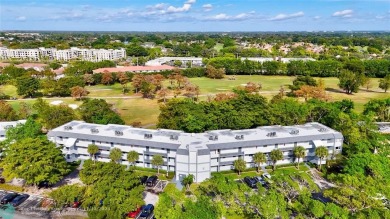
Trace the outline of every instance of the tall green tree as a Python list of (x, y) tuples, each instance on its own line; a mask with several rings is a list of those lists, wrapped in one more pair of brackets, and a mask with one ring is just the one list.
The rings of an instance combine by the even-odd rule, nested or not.
[(19, 124), (14, 127), (7, 129), (6, 135), (7, 139), (7, 141), (11, 142), (14, 141), (19, 141), (28, 138), (36, 138), (42, 135), (42, 127), (33, 117), (29, 117), (25, 123), (23, 124)]
[(238, 173), (239, 176), (243, 170), (244, 171), (246, 168), (246, 164), (245, 160), (241, 159), (243, 158), (239, 158), (233, 162), (233, 165), (235, 169)]
[(277, 161), (282, 160), (283, 158), (283, 152), (279, 149), (275, 149), (271, 151), (269, 155), (271, 160), (273, 163), (273, 170), (275, 170)]
[(295, 148), (294, 146), (293, 153), (295, 157), (296, 157), (298, 161), (297, 163), (297, 167), (299, 170), (300, 159), (303, 159), (305, 157), (306, 153), (306, 151), (304, 147), (302, 146), (296, 146)]
[(63, 176), (70, 172), (70, 168), (63, 155), (61, 150), (54, 143), (49, 141), (43, 137), (39, 138), (26, 138), (11, 144), (5, 152), (5, 157), (2, 163), (4, 170), (3, 175), (7, 178), (11, 178), (15, 177), (25, 179), (27, 184), (37, 185), (43, 181), (47, 181), (50, 183), (56, 183), (63, 178)]
[(320, 146), (315, 149), (315, 155), (320, 159), (319, 170), (321, 170), (322, 160), (327, 158), (329, 154), (327, 147), (323, 146)]
[(78, 109), (79, 112), (83, 120), (90, 123), (103, 124), (124, 124), (124, 122), (120, 116), (113, 110), (112, 111), (112, 106), (108, 104), (105, 100), (101, 99), (86, 99), (83, 103)]
[(379, 80), (379, 88), (383, 89), (386, 93), (387, 91), (390, 87), (390, 73), (388, 74), (383, 78)]
[(127, 160), (130, 164), (135, 165), (135, 162), (138, 161), (139, 157), (139, 153), (136, 151), (129, 151), (127, 154)]
[(16, 82), (17, 91), (18, 95), (20, 95), (30, 97), (34, 97), (37, 92), (39, 89), (40, 88), (39, 79), (32, 77), (20, 77), (22, 78), (18, 78)]
[(45, 100), (39, 99), (34, 103), (33, 108), (37, 111), (38, 119), (44, 127), (48, 129), (52, 129), (58, 127), (71, 121), (76, 119), (77, 117), (73, 109), (68, 106), (64, 104), (50, 106)]
[(98, 146), (94, 144), (90, 144), (89, 146), (88, 144), (87, 150), (91, 157), (91, 159), (95, 160), (94, 161), (95, 163), (96, 159), (96, 155), (99, 151), (99, 147)]
[(363, 83), (363, 75), (346, 70), (344, 71), (342, 71), (339, 76), (339, 87), (343, 89), (348, 94), (357, 93), (359, 89), (359, 88)]
[(154, 155), (152, 159), (151, 164), (156, 167), (157, 167), (158, 173), (159, 174), (160, 167), (164, 164), (164, 161), (162, 156), (160, 155)]
[(109, 156), (109, 157), (111, 160), (111, 161), (116, 163), (120, 163), (120, 161), (122, 157), (122, 151), (118, 148), (115, 148), (111, 149)]
[(259, 153), (255, 153), (253, 156), (253, 162), (256, 163), (257, 167), (257, 172), (261, 171), (260, 170), (261, 164), (266, 163), (267, 161), (266, 155), (264, 153), (258, 152)]

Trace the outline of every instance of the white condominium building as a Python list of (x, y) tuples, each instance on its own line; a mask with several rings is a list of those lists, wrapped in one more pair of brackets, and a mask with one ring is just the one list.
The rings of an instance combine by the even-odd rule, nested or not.
[[(324, 146), (328, 148), (330, 157), (341, 152), (343, 140), (342, 134), (330, 128), (318, 123), (308, 123), (303, 125), (289, 126), (267, 126), (244, 130), (218, 130), (195, 134), (180, 131), (163, 129), (151, 130), (119, 125), (102, 125), (86, 123), (81, 121), (74, 121), (51, 130), (48, 134), (48, 138), (62, 148), (67, 161), (83, 160), (90, 159), (87, 149), (88, 145), (95, 144), (99, 147), (100, 151), (97, 155), (97, 161), (110, 162), (109, 153), (114, 148), (119, 148), (123, 154), (121, 164), (129, 165), (126, 159), (128, 151), (138, 151), (139, 157), (136, 166), (152, 168), (151, 162), (154, 156), (161, 155), (164, 160), (163, 169), (176, 172), (176, 180), (180, 180), (188, 174), (194, 174), (196, 183), (203, 181), (211, 176), (211, 172), (215, 172), (233, 169), (233, 162), (239, 158), (244, 159), (249, 167), (255, 167), (253, 160), (253, 155), (258, 152), (265, 153), (268, 159), (271, 151), (279, 148), (283, 153), (284, 157), (278, 164), (294, 163), (293, 147), (302, 145), (306, 150), (306, 157), (302, 160), (319, 164), (319, 160), (315, 155), (315, 147)], [(269, 159), (267, 165), (271, 164)]]
[(53, 60), (68, 61), (74, 59), (78, 59), (88, 61), (96, 62), (106, 60), (117, 60), (121, 59), (126, 58), (126, 50), (122, 48), (114, 50), (115, 49), (84, 49), (73, 47), (69, 49), (63, 50), (58, 50), (54, 48), (49, 48), (27, 49), (9, 49), (1, 46), (0, 51), (0, 59), (21, 59), (34, 60), (38, 61), (44, 58), (46, 59)]

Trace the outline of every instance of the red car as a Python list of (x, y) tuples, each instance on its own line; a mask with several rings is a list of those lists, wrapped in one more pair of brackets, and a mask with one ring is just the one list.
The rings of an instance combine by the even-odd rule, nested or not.
[(134, 211), (132, 211), (127, 214), (128, 218), (135, 218), (141, 213), (142, 207), (142, 206), (138, 208)]
[(74, 202), (73, 203), (72, 208), (79, 208), (81, 204), (81, 202), (76, 201)]

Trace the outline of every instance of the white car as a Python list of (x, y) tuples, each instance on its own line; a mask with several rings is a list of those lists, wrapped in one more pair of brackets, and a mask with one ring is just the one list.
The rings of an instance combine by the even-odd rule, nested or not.
[(263, 174), (262, 175), (262, 176), (265, 180), (265, 178), (270, 179), (271, 179), (271, 175), (269, 173), (265, 173)]

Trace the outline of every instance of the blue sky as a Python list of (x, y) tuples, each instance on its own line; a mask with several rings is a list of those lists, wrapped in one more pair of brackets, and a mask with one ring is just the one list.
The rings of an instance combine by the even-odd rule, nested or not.
[(365, 30), (390, 30), (390, 0), (142, 0), (29, 0), (1, 0), (0, 11), (0, 30), (64, 30), (87, 31), (312, 31)]

